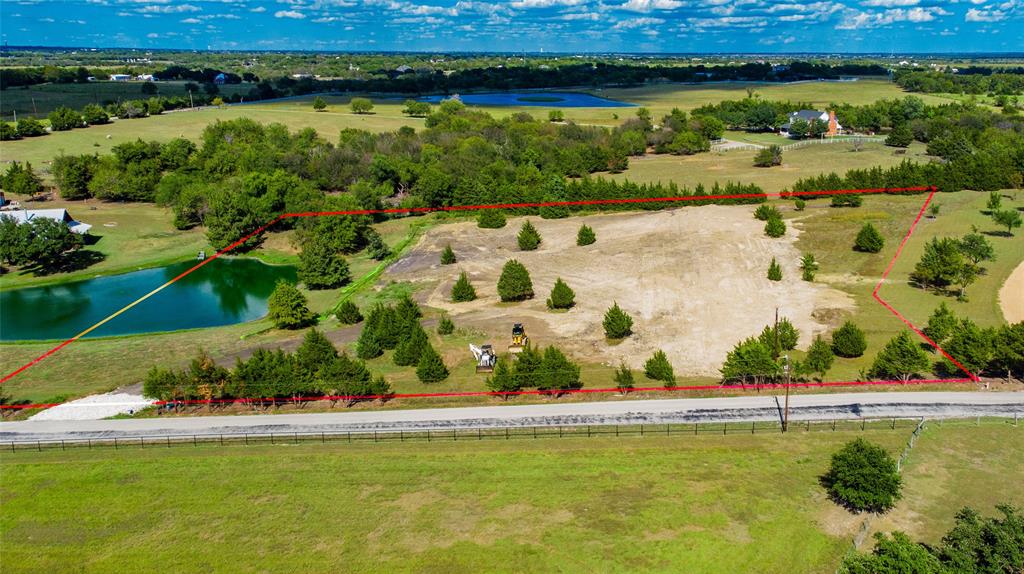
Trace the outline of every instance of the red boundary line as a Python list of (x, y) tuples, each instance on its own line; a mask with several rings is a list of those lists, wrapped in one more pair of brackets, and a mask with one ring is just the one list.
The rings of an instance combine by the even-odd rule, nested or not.
[[(936, 186), (916, 186), (912, 187), (785, 192), (778, 194), (755, 193), (744, 194), (607, 199), (552, 202), (538, 202), (434, 207), (288, 213), (282, 214), (173, 278), (165, 286), (178, 281), (219, 257), (231, 251), (282, 220), (290, 218), (341, 215), (361, 215), (471, 211), (475, 210), (570, 206), (701, 201), (727, 199), (743, 199), (766, 198), (771, 195), (783, 197), (912, 192), (930, 192), (872, 294), (873, 298), (966, 374), (969, 378), (918, 380), (908, 382), (912, 384), (928, 384), (978, 382), (979, 378), (968, 370), (882, 298), (879, 293), (902, 250), (919, 223), (937, 190)], [(425, 393), (394, 394), (385, 396), (371, 395), (354, 397), (344, 396), (303, 397), (294, 400), (305, 402), (326, 400), (419, 398), (432, 397), (540, 395), (619, 392), (617, 388), (579, 389), (555, 392), (548, 391)], [(778, 385), (700, 385), (679, 387), (650, 387), (633, 389), (632, 392), (706, 390), (727, 388), (744, 390), (770, 388)], [(63, 342), (0, 379), (1, 385), (82, 337), (86, 331)], [(847, 381), (841, 382), (794, 383), (790, 387), (815, 387), (907, 384), (903, 381)], [(293, 400), (267, 398), (263, 399), (219, 399), (176, 401), (170, 403), (184, 404), (250, 403)], [(49, 408), (63, 403), (25, 405), (1, 405), (0, 409)], [(158, 406), (169, 401), (157, 401)]]

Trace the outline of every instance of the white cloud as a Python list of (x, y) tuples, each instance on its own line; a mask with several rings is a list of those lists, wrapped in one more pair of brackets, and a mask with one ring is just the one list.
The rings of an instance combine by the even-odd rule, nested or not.
[(250, 10), (250, 12), (257, 13), (261, 13), (266, 12), (267, 8), (263, 6), (259, 6)]
[(47, 23), (51, 23), (55, 22), (55, 19), (46, 17), (48, 18), (40, 18), (39, 21), (42, 22)]
[(515, 0), (510, 3), (511, 7), (519, 9), (542, 8), (546, 8), (558, 6), (577, 6), (586, 3), (587, 0)]
[(837, 24), (836, 29), (851, 30), (873, 28), (892, 25), (901, 22), (912, 22), (917, 23), (934, 21), (937, 16), (947, 16), (952, 14), (941, 7), (915, 7), (910, 9), (896, 8), (878, 12), (863, 12), (855, 10), (850, 10), (844, 14), (843, 19)]
[(629, 0), (617, 8), (624, 10), (638, 12), (649, 12), (653, 10), (672, 10), (683, 6), (683, 2), (679, 0)]
[(277, 18), (300, 19), (304, 19), (307, 17), (303, 13), (293, 10), (282, 10), (275, 12), (274, 17)]
[(180, 21), (181, 23), (190, 24), (198, 24), (202, 22), (199, 19), (195, 18), (187, 18)]
[(149, 5), (136, 9), (136, 12), (144, 14), (164, 14), (190, 12), (197, 12), (202, 10), (200, 7), (189, 4), (179, 4), (177, 5)]
[(597, 12), (581, 12), (579, 13), (572, 13), (564, 14), (558, 17), (559, 20), (570, 21), (598, 21), (602, 18)]
[(145, 37), (152, 39), (156, 39), (160, 37), (160, 35), (156, 33), (150, 33)]
[(998, 22), (1006, 19), (1009, 15), (1005, 12), (1000, 10), (982, 10), (971, 8), (967, 10), (965, 17), (965, 21), (972, 22)]
[(622, 30), (639, 28), (662, 24), (666, 21), (660, 18), (646, 17), (639, 17), (620, 21), (613, 26), (613, 29)]
[(919, 4), (921, 0), (866, 0), (861, 2), (861, 5), (872, 7), (883, 7), (887, 8), (904, 7), (915, 6)]

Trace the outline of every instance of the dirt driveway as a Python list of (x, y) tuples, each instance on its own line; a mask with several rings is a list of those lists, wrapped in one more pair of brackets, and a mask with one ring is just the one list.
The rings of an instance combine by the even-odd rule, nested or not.
[[(786, 237), (772, 240), (763, 235), (763, 223), (752, 218), (752, 206), (706, 206), (645, 213), (595, 215), (558, 220), (531, 219), (544, 239), (540, 249), (532, 252), (518, 252), (515, 238), (524, 218), (512, 218), (504, 229), (484, 230), (471, 221), (440, 226), (427, 232), (412, 251), (388, 270), (385, 279), (423, 283), (425, 304), (449, 311), (458, 325), (484, 331), (498, 348), (506, 346), (512, 322), (524, 322), (536, 345), (557, 344), (577, 358), (616, 364), (620, 359), (637, 368), (658, 348), (665, 350), (679, 375), (716, 375), (726, 355), (736, 342), (757, 334), (773, 320), (776, 307), (801, 330), (800, 348), (806, 348), (814, 335), (828, 328), (821, 318), (835, 318), (855, 306), (848, 294), (800, 279), (799, 253), (793, 245), (797, 232), (791, 225)], [(495, 285), (506, 260), (516, 258), (530, 270), (537, 297), (523, 303), (499, 303)], [(616, 345), (605, 341), (601, 318), (614, 301), (634, 317), (634, 335)], [(545, 301), (557, 277), (561, 277), (576, 293), (577, 307), (559, 314), (546, 310)], [(468, 273), (480, 298), (472, 303), (451, 303), (450, 290), (461, 269)], [(577, 229), (584, 222), (594, 228), (598, 239), (594, 245), (579, 248), (575, 243)], [(767, 281), (766, 272), (772, 257), (777, 259), (785, 272), (783, 282)], [(452, 266), (439, 265), (439, 253), (450, 242), (459, 260)]]

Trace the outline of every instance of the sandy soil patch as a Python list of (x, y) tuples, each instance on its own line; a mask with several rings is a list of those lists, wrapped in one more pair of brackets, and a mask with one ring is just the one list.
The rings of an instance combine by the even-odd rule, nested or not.
[(121, 414), (126, 414), (136, 412), (151, 405), (155, 401), (142, 397), (141, 392), (137, 394), (121, 391), (115, 391), (109, 393), (94, 395), (80, 399), (67, 402), (45, 410), (31, 417), (30, 420), (98, 420)]
[[(507, 345), (512, 322), (523, 322), (536, 345), (557, 344), (579, 358), (618, 364), (620, 358), (637, 368), (658, 348), (666, 350), (678, 374), (715, 376), (728, 351), (741, 339), (756, 335), (773, 320), (776, 307), (801, 330), (800, 348), (807, 348), (814, 335), (829, 328), (824, 322), (855, 306), (849, 295), (824, 285), (800, 281), (799, 254), (794, 245), (798, 231), (791, 227), (785, 238), (771, 239), (763, 235), (763, 223), (752, 218), (752, 206), (708, 206), (636, 214), (607, 214), (559, 220), (531, 219), (544, 239), (540, 249), (532, 252), (519, 252), (515, 239), (524, 218), (512, 218), (503, 230), (481, 230), (471, 221), (435, 227), (423, 236), (415, 248), (388, 270), (385, 279), (414, 281), (426, 286), (421, 297), (427, 305), (449, 311), (458, 325), (483, 331), (499, 349)], [(500, 304), (495, 285), (505, 261), (515, 258), (530, 270), (537, 297), (524, 303)], [(614, 301), (634, 317), (634, 335), (619, 344), (610, 344), (603, 335), (602, 315)], [(577, 306), (568, 312), (554, 313), (547, 310), (544, 303), (557, 277), (561, 277), (576, 293)], [(461, 269), (468, 273), (480, 299), (458, 304), (450, 302), (450, 290)], [(575, 246), (576, 231), (583, 222), (594, 228), (599, 241), (587, 247)], [(772, 256), (778, 260), (785, 274), (782, 282), (767, 281), (766, 274)], [(439, 253), (450, 242), (459, 260), (455, 266), (440, 266)]]
[(1008, 323), (1013, 324), (1024, 320), (1024, 263), (1020, 263), (1015, 269), (1008, 278), (1000, 290), (998, 295), (999, 303), (1005, 319)]

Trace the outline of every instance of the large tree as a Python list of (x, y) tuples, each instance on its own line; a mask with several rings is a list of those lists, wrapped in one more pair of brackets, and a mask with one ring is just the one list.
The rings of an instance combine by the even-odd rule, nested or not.
[(893, 507), (901, 496), (902, 481), (897, 468), (896, 462), (886, 450), (861, 438), (858, 438), (846, 444), (840, 451), (833, 454), (830, 468), (822, 479), (832, 499), (856, 511), (883, 512)]
[(749, 338), (735, 345), (733, 350), (729, 352), (721, 370), (723, 381), (727, 384), (738, 382), (744, 384), (751, 382), (758, 385), (774, 381), (781, 373), (781, 368), (772, 355), (771, 349), (755, 338)]
[(328, 241), (318, 236), (304, 241), (299, 256), (300, 262), (298, 272), (299, 279), (310, 289), (332, 289), (347, 284), (351, 279), (348, 263), (339, 251)]
[(904, 330), (889, 341), (876, 357), (868, 373), (870, 377), (882, 380), (900, 380), (906, 382), (919, 373), (926, 371), (930, 365), (927, 353), (912, 339), (908, 331)]
[(278, 329), (298, 329), (316, 323), (316, 315), (309, 310), (305, 296), (293, 285), (281, 279), (277, 284), (268, 301), (268, 317)]
[(577, 389), (583, 387), (580, 377), (580, 367), (568, 359), (563, 352), (553, 345), (545, 348), (538, 372), (538, 390), (553, 392), (565, 391)]
[(522, 264), (515, 260), (508, 260), (504, 266), (497, 285), (497, 290), (502, 302), (521, 301), (532, 298), (534, 294), (532, 282), (528, 271)]

